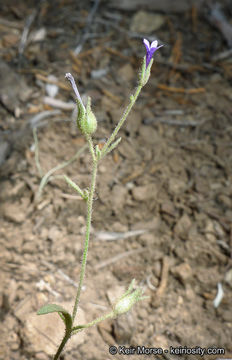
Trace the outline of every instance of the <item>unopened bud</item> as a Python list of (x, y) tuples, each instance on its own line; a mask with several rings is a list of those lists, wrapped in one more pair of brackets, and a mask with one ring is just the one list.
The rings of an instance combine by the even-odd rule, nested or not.
[(143, 289), (141, 288), (139, 288), (133, 291), (132, 288), (132, 284), (134, 284), (134, 280), (129, 287), (128, 291), (117, 301), (113, 309), (115, 315), (120, 315), (129, 311), (137, 302), (146, 298), (146, 297), (141, 296), (143, 295)]
[(78, 113), (77, 120), (77, 125), (81, 132), (86, 135), (90, 135), (92, 134), (96, 131), (97, 127), (97, 122), (96, 118), (91, 109), (91, 100), (89, 97), (88, 100), (86, 110), (83, 103), (76, 85), (75, 81), (73, 77), (70, 73), (67, 73), (65, 77), (69, 80), (75, 93), (77, 100)]
[(88, 102), (87, 104), (86, 111), (80, 103), (78, 105), (78, 113), (77, 124), (82, 133), (89, 135), (93, 134), (96, 131), (97, 127), (97, 121), (95, 116), (91, 109), (91, 102), (90, 98), (88, 98)]

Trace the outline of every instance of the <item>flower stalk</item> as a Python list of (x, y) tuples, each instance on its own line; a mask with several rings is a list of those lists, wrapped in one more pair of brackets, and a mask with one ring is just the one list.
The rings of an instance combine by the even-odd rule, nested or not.
[(75, 298), (72, 315), (59, 305), (53, 304), (46, 305), (38, 311), (38, 315), (54, 312), (58, 313), (64, 322), (66, 328), (64, 337), (53, 359), (58, 360), (68, 340), (75, 334), (81, 331), (109, 318), (113, 318), (130, 310), (137, 302), (146, 298), (143, 295), (143, 289), (139, 288), (134, 290), (135, 280), (132, 281), (128, 289), (117, 301), (113, 308), (109, 313), (99, 317), (88, 324), (74, 326), (75, 319), (77, 314), (82, 289), (85, 276), (92, 218), (92, 212), (98, 166), (100, 160), (111, 151), (117, 147), (121, 140), (121, 138), (116, 139), (118, 133), (128, 117), (143, 87), (147, 82), (150, 76), (151, 67), (153, 62), (152, 56), (162, 45), (158, 46), (158, 42), (154, 40), (151, 44), (144, 38), (144, 44), (146, 48), (146, 56), (144, 56), (142, 67), (139, 78), (138, 85), (133, 95), (130, 96), (130, 100), (120, 120), (109, 138), (101, 149), (93, 144), (92, 135), (97, 130), (97, 120), (91, 108), (91, 101), (90, 97), (85, 108), (73, 77), (70, 73), (66, 73), (66, 77), (70, 82), (76, 96), (77, 106), (78, 110), (77, 123), (78, 128), (85, 137), (87, 141), (92, 160), (92, 171), (90, 189), (83, 190), (65, 175), (65, 179), (69, 185), (73, 187), (86, 202), (87, 206), (85, 238), (79, 282)]
[(95, 155), (92, 140), (89, 136), (88, 140), (90, 151), (92, 155), (92, 160), (93, 164), (92, 173), (91, 185), (89, 194), (87, 202), (87, 208), (86, 227), (85, 242), (82, 261), (80, 276), (78, 287), (75, 300), (72, 316), (73, 324), (75, 319), (79, 302), (84, 279), (87, 259), (89, 242), (91, 226), (93, 200), (95, 189), (96, 184), (97, 168), (98, 163)]

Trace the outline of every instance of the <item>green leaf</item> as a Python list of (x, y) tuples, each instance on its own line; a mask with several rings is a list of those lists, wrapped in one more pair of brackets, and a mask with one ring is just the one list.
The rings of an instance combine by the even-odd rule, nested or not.
[(101, 156), (101, 150), (100, 150), (98, 145), (96, 145), (95, 151), (97, 159), (100, 160)]
[[(108, 149), (104, 152), (102, 157), (106, 155), (110, 152), (115, 149), (120, 142), (121, 141), (121, 137), (117, 139), (114, 143), (110, 145)], [(102, 156), (102, 153), (101, 154)]]
[(135, 100), (134, 95), (131, 95), (130, 97), (130, 101), (133, 103)]
[(48, 304), (42, 307), (38, 310), (37, 315), (42, 315), (55, 312), (60, 312), (64, 314), (69, 314), (67, 310), (65, 310), (62, 306), (54, 304)]
[(85, 196), (83, 192), (78, 185), (71, 180), (68, 176), (64, 175), (64, 178), (68, 184), (78, 192), (83, 199), (85, 199)]
[(37, 315), (43, 315), (56, 312), (60, 315), (61, 319), (64, 321), (66, 328), (67, 329), (71, 329), (72, 325), (72, 318), (68, 311), (61, 306), (56, 304), (47, 304), (39, 309), (37, 313)]

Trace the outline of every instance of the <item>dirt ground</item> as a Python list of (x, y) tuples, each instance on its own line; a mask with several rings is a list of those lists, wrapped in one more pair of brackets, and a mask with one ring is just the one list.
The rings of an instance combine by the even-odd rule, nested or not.
[[(169, 360), (179, 358), (177, 350), (194, 348), (211, 349), (211, 354), (183, 355), (182, 359), (212, 359), (232, 357), (232, 185), (232, 105), (232, 67), (231, 56), (217, 56), (228, 50), (228, 45), (222, 33), (206, 19), (207, 9), (192, 8), (176, 13), (150, 11), (145, 15), (140, 7), (131, 11), (108, 7), (107, 1), (101, 3), (91, 19), (94, 3), (82, 1), (62, 0), (55, 2), (43, 1), (34, 8), (29, 1), (3, 1), (0, 19), (1, 84), (0, 103), (0, 168), (1, 178), (0, 207), (0, 318), (2, 322), (0, 333), (0, 359), (51, 359), (63, 334), (63, 325), (57, 314), (37, 317), (36, 312), (45, 303), (58, 303), (71, 308), (79, 277), (85, 228), (85, 204), (64, 181), (62, 175), (66, 174), (82, 188), (89, 187), (91, 159), (85, 147), (85, 141), (75, 125), (74, 94), (64, 77), (66, 72), (71, 72), (77, 81), (83, 99), (90, 95), (99, 126), (94, 137), (95, 144), (102, 144), (114, 128), (128, 101), (128, 97), (136, 86), (137, 76), (145, 50), (142, 38), (157, 39), (165, 46), (155, 53), (151, 77), (120, 134), (122, 143), (100, 164), (94, 201), (93, 220), (86, 275), (77, 320), (81, 323), (88, 322), (109, 311), (115, 298), (124, 292), (134, 277), (137, 284), (144, 287), (148, 299), (138, 303), (130, 313), (115, 320), (109, 320), (74, 337), (63, 353), (62, 359), (121, 359), (125, 354), (110, 355), (109, 346), (160, 348), (164, 354), (150, 358)], [(39, 194), (41, 175), (74, 156), (79, 149), (80, 153), (72, 163), (53, 173)], [(129, 354), (127, 359), (149, 358), (148, 355)], [(224, 8), (231, 23), (232, 9)], [(33, 135), (32, 129), (37, 129), (38, 146)], [(171, 347), (176, 349), (175, 356)]]

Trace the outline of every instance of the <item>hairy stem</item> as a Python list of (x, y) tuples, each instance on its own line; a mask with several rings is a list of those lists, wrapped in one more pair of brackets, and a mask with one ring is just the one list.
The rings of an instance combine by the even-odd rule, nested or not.
[(100, 317), (99, 317), (91, 322), (87, 324), (83, 325), (81, 325), (77, 326), (72, 329), (72, 335), (76, 334), (76, 333), (81, 331), (85, 329), (93, 326), (109, 318), (113, 318), (115, 315), (113, 311), (109, 313)]
[(133, 106), (137, 99), (142, 88), (142, 85), (140, 81), (139, 84), (135, 91), (134, 95), (132, 95), (130, 99), (130, 103), (128, 105), (116, 127), (110, 137), (105, 144), (102, 149), (102, 157), (104, 156), (111, 143), (113, 142), (117, 135), (120, 129), (123, 125), (129, 114)]
[[(86, 135), (86, 137), (92, 157), (93, 166), (92, 170), (92, 174), (90, 191), (88, 196), (87, 205), (86, 228), (84, 249), (83, 254), (80, 276), (79, 282), (74, 305), (72, 316), (72, 326), (74, 323), (80, 299), (81, 292), (85, 275), (89, 242), (91, 225), (92, 217), (92, 213), (93, 199), (95, 190), (97, 171), (99, 158), (96, 155), (93, 144), (92, 139), (90, 135)], [(106, 155), (107, 151), (112, 143), (115, 139), (120, 129), (124, 123), (137, 99), (143, 86), (141, 80), (134, 94), (130, 98), (130, 102), (127, 107), (120, 120), (110, 137), (106, 143), (103, 147), (100, 158), (104, 157)], [(110, 314), (104, 315), (85, 325), (80, 325), (72, 328), (71, 332), (66, 332), (64, 337), (60, 345), (54, 358), (54, 360), (58, 360), (59, 357), (66, 343), (72, 335), (76, 334), (84, 329), (92, 326), (108, 318), (112, 318), (114, 315), (113, 311)]]
[(95, 154), (91, 137), (90, 136), (86, 136), (89, 146), (90, 151), (92, 156), (93, 164), (92, 174), (91, 185), (88, 199), (87, 203), (87, 207), (86, 228), (85, 241), (83, 255), (81, 269), (80, 277), (77, 291), (72, 316), (73, 325), (76, 316), (78, 305), (80, 300), (80, 296), (82, 288), (85, 275), (85, 273), (87, 258), (89, 242), (90, 233), (92, 216), (92, 211), (93, 199), (95, 190), (97, 171), (97, 167), (98, 163)]
[(71, 330), (68, 332), (66, 332), (64, 337), (55, 355), (53, 360), (58, 360), (61, 353), (70, 337), (71, 337)]

